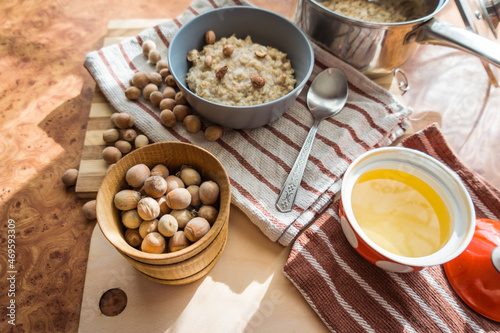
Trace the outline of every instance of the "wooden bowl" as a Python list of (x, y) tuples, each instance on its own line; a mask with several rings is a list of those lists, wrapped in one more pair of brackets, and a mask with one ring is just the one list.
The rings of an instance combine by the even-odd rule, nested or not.
[[(101, 230), (110, 243), (139, 271), (151, 280), (164, 284), (186, 284), (197, 280), (206, 275), (215, 264), (220, 256), (226, 244), (228, 232), (228, 221), (231, 201), (230, 184), (228, 176), (224, 168), (214, 155), (203, 149), (190, 144), (174, 142), (162, 142), (148, 145), (132, 152), (120, 160), (107, 174), (97, 194), (97, 219)], [(129, 168), (140, 163), (146, 164), (150, 168), (160, 163), (166, 165), (172, 174), (178, 171), (182, 165), (190, 165), (200, 172), (202, 179), (215, 181), (220, 187), (219, 213), (217, 218), (210, 230), (205, 236), (185, 249), (171, 253), (153, 254), (144, 252), (130, 246), (123, 237), (125, 228), (121, 222), (120, 213), (115, 207), (113, 201), (115, 194), (119, 191), (129, 187), (125, 180), (125, 174)]]

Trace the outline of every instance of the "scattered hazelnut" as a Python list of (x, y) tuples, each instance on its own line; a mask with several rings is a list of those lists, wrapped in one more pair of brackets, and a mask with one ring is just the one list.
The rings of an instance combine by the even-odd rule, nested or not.
[(137, 164), (133, 166), (126, 172), (125, 179), (128, 185), (134, 188), (141, 188), (144, 184), (145, 180), (150, 177), (150, 171), (149, 167), (144, 164)]
[(185, 117), (191, 114), (191, 110), (189, 106), (180, 104), (182, 105), (175, 105), (172, 110), (175, 116), (176, 120), (180, 122), (184, 121)]
[(148, 56), (151, 51), (156, 49), (156, 43), (151, 40), (147, 40), (143, 42), (142, 46), (143, 54), (147, 56)]
[(174, 114), (171, 110), (167, 109), (165, 109), (161, 112), (160, 117), (160, 119), (163, 125), (164, 125), (167, 127), (172, 127), (177, 123), (176, 118)]
[(103, 159), (108, 163), (115, 163), (122, 158), (122, 153), (117, 148), (113, 146), (110, 146), (103, 149), (102, 155)]
[(200, 190), (199, 192), (200, 198), (203, 204), (210, 205), (214, 204), (217, 200), (219, 196), (219, 187), (217, 183), (213, 181), (209, 180), (210, 181), (204, 181), (200, 186)]
[(143, 94), (144, 98), (148, 99), (149, 101), (150, 97), (150, 96), (153, 92), (158, 91), (158, 86), (157, 86), (154, 84), (150, 83), (146, 85), (143, 90)]
[(74, 169), (69, 169), (65, 171), (61, 177), (61, 179), (64, 185), (70, 187), (68, 186), (72, 186), (76, 184), (78, 176), (78, 170), (73, 168)]
[(174, 99), (176, 92), (174, 88), (170, 86), (166, 86), (163, 92), (164, 98), (167, 98)]
[(216, 36), (214, 32), (215, 31), (209, 30), (211, 31), (207, 31), (205, 35), (205, 43), (208, 44), (214, 44), (216, 40)]
[(181, 91), (180, 91), (176, 93), (174, 99), (176, 103), (176, 104), (180, 105), (181, 104), (183, 105), (187, 104), (187, 101), (184, 95)]
[(143, 240), (141, 244), (141, 250), (145, 252), (157, 254), (164, 252), (166, 245), (166, 241), (164, 237), (159, 233), (155, 232), (151, 233), (149, 233)]
[(163, 69), (167, 69), (169, 68), (168, 63), (166, 60), (161, 60), (156, 63), (156, 68), (158, 72), (159, 70), (159, 72)]
[(190, 244), (188, 239), (183, 231), (177, 231), (169, 240), (168, 246), (169, 252), (174, 252), (179, 251), (189, 246)]
[(231, 56), (234, 51), (234, 45), (230, 44), (227, 44), (223, 46), (223, 54), (226, 56)]
[(114, 199), (114, 204), (117, 209), (122, 210), (128, 210), (135, 209), (141, 197), (140, 193), (136, 191), (125, 189), (127, 190), (122, 190), (115, 194)]
[(125, 233), (125, 239), (129, 245), (133, 247), (137, 247), (141, 244), (143, 240), (138, 231), (138, 229), (127, 229)]
[(186, 238), (192, 242), (194, 242), (200, 239), (210, 230), (210, 226), (209, 222), (205, 219), (201, 217), (195, 217), (188, 222), (184, 229), (184, 232), (186, 236)]
[(132, 81), (134, 86), (140, 89), (144, 88), (149, 82), (149, 77), (146, 73), (142, 72), (138, 72), (133, 76)]
[(215, 141), (221, 137), (223, 132), (223, 128), (221, 126), (217, 125), (212, 125), (208, 127), (207, 127), (205, 131), (205, 138), (209, 141)]
[(133, 100), (138, 99), (141, 95), (141, 90), (138, 88), (134, 86), (132, 86), (125, 90), (125, 94), (126, 96), (129, 100)]
[(160, 70), (159, 73), (164, 80), (169, 74), (170, 76), (170, 72), (169, 68), (164, 68)]
[(184, 118), (183, 122), (186, 129), (188, 131), (192, 133), (197, 133), (201, 128), (201, 122), (200, 118), (194, 115), (189, 115)]
[(126, 154), (132, 150), (132, 146), (130, 143), (130, 142), (123, 140), (117, 140), (119, 141), (115, 142), (115, 146), (122, 154)]
[(124, 129), (120, 130), (120, 138), (129, 142), (131, 142), (135, 140), (137, 136), (137, 132), (133, 129), (129, 128), (130, 129)]
[[(155, 219), (159, 216), (160, 212), (160, 208), (158, 202), (154, 199), (149, 197), (145, 197), (138, 202), (137, 207), (138, 214), (146, 221)], [(167, 198), (167, 202), (168, 204), (168, 200)]]
[(87, 202), (82, 206), (82, 211), (84, 216), (89, 220), (95, 220), (96, 218), (96, 200), (92, 200)]
[(206, 55), (204, 59), (204, 63), (206, 67), (210, 67), (212, 64), (213, 59), (212, 56), (208, 55)]
[(158, 73), (154, 72), (152, 72), (148, 73), (148, 74), (150, 81), (150, 83), (154, 84), (158, 86), (159, 86), (162, 84), (163, 80), (162, 76)]
[(163, 96), (167, 98), (165, 98), (161, 101), (159, 106), (161, 111), (162, 110), (168, 109), (169, 110), (173, 110), (176, 105), (175, 101), (173, 98), (169, 98), (165, 96)]
[(134, 119), (132, 115), (125, 113), (119, 113), (113, 118), (116, 126), (117, 127), (121, 129), (125, 129), (133, 127), (134, 123)]
[(113, 143), (117, 141), (119, 139), (120, 135), (119, 131), (115, 128), (111, 128), (113, 129), (109, 129), (103, 132), (103, 140), (107, 143)]
[(157, 50), (153, 50), (149, 52), (148, 59), (151, 64), (156, 65), (157, 62), (161, 60), (161, 53)]
[(145, 146), (149, 144), (149, 140), (148, 137), (142, 134), (141, 134), (137, 136), (134, 142), (135, 148), (140, 148)]
[(216, 73), (216, 78), (220, 80), (225, 76), (228, 70), (228, 67), (226, 66), (222, 66), (224, 67), (219, 68)]
[(122, 212), (121, 216), (121, 220), (125, 227), (126, 227), (130, 229), (138, 229), (141, 224), (143, 220), (142, 219), (139, 215), (136, 209), (126, 211)]
[(174, 79), (173, 75), (169, 74), (171, 75), (166, 76), (165, 81), (165, 82), (168, 86), (175, 87), (176, 85), (175, 79)]
[(265, 79), (261, 76), (257, 74), (255, 74), (251, 76), (251, 81), (252, 85), (256, 88), (260, 88), (264, 86), (265, 84)]
[(159, 91), (155, 91), (151, 93), (150, 98), (149, 98), (152, 104), (158, 107), (160, 107), (159, 106), (161, 102), (164, 98), (163, 94)]

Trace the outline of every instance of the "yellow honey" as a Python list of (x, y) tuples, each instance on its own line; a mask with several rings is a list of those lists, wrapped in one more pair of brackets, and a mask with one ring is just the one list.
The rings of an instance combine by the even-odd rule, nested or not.
[(354, 185), (351, 198), (354, 216), (362, 230), (371, 240), (384, 249), (392, 253), (407, 257), (420, 257), (432, 254), (442, 248), (449, 238), (451, 233), (451, 224), (450, 215), (444, 201), (432, 187), (419, 178), (409, 173), (397, 170), (387, 169), (379, 169), (366, 172), (360, 176)]

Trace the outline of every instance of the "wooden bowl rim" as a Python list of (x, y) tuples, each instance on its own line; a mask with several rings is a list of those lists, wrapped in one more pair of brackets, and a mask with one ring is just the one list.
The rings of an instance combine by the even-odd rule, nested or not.
[[(104, 179), (97, 194), (96, 205), (97, 220), (100, 228), (106, 239), (118, 250), (135, 260), (146, 260), (146, 262), (157, 261), (168, 261), (168, 263), (175, 263), (189, 258), (202, 252), (208, 243), (209, 245), (219, 233), (229, 215), (231, 200), (231, 187), (228, 174), (220, 161), (211, 153), (205, 149), (190, 143), (178, 142), (160, 142), (150, 144), (133, 151), (122, 158), (116, 164), (108, 173)], [(106, 200), (104, 192), (113, 177), (119, 177), (118, 173), (121, 165), (128, 163), (138, 154), (159, 149), (162, 150), (169, 146), (179, 146), (179, 149), (188, 149), (197, 150), (203, 154), (207, 155), (217, 163), (217, 168), (221, 172), (223, 180), (228, 190), (224, 192), (222, 184), (218, 184), (221, 189), (220, 198), (220, 208), (218, 217), (207, 234), (201, 239), (187, 247), (178, 251), (159, 254), (154, 254), (141, 251), (129, 245), (121, 234), (122, 242), (115, 242), (113, 238), (108, 233), (112, 232), (106, 225), (101, 206), (106, 204)], [(112, 208), (118, 212), (111, 199)]]

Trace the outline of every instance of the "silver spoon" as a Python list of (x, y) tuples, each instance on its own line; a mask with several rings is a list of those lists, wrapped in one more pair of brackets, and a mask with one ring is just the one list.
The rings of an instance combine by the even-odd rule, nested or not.
[(323, 120), (340, 112), (344, 106), (347, 100), (348, 92), (347, 81), (342, 71), (335, 68), (329, 68), (319, 73), (312, 83), (307, 94), (307, 104), (310, 111), (313, 116), (314, 121), (296, 160), (283, 186), (276, 202), (277, 209), (281, 212), (289, 212), (293, 208), (297, 192), (301, 182), (318, 127), (319, 123)]

